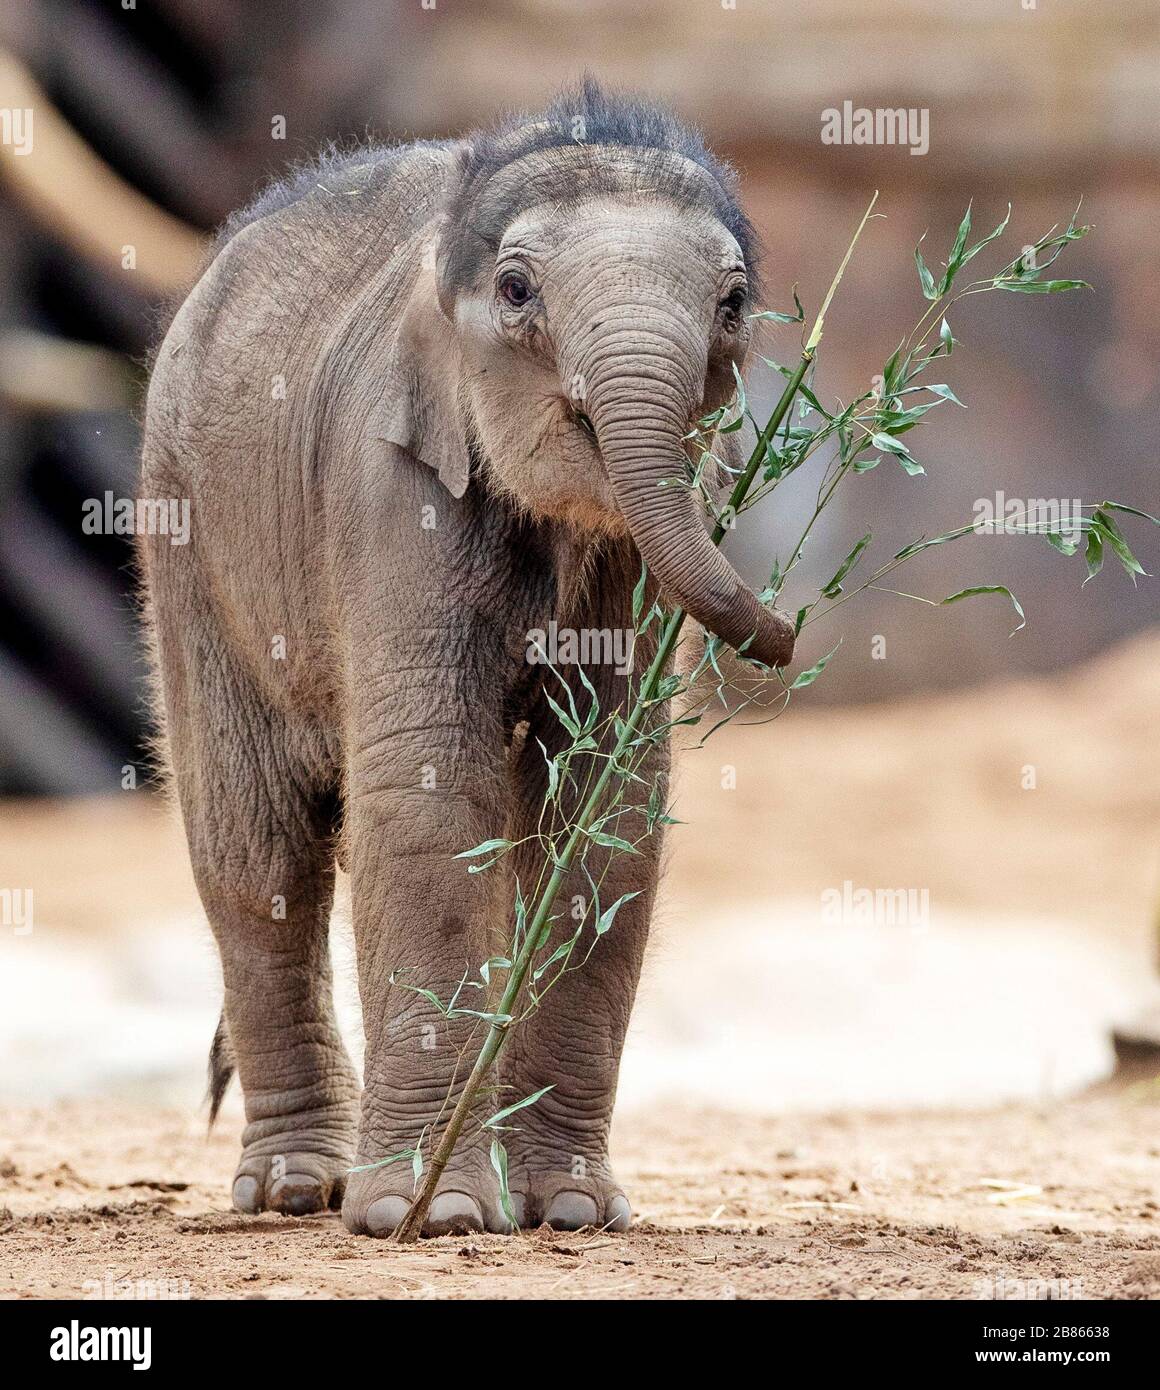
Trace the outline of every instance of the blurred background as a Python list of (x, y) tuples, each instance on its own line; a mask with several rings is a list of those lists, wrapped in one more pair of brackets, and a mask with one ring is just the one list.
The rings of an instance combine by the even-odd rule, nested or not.
[[(1058, 273), (1091, 281), (1096, 291), (1049, 297), (978, 296), (958, 312), (948, 380), (969, 410), (946, 407), (910, 439), (927, 472), (913, 479), (888, 460), (853, 486), (827, 515), (799, 572), (805, 597), (868, 529), (875, 561), (917, 537), (971, 522), (978, 498), (1117, 499), (1160, 512), (1160, 283), (1153, 252), (1160, 211), (1160, 24), (1154, 0), (1123, 0), (1112, 13), (1078, 0), (815, 0), (807, 6), (768, 0), (290, 0), (24, 0), (0, 24), (0, 428), (0, 792), (5, 795), (0, 883), (35, 893), (35, 931), (0, 928), (3, 1085), (18, 1100), (111, 1087), (193, 1096), (217, 1007), (216, 968), (175, 825), (145, 785), (143, 676), (127, 537), (82, 534), (84, 499), (134, 494), (146, 356), (197, 272), (208, 233), (272, 175), (331, 139), (457, 135), (509, 108), (529, 108), (583, 72), (669, 101), (734, 163), (762, 241), (768, 307), (789, 309), (794, 283), (811, 318), (873, 189), (884, 217), (870, 225), (830, 314), (816, 389), (830, 399), (862, 393), (923, 309), (911, 250), (922, 235), (929, 262), (944, 258), (969, 199), (981, 233), (1015, 205), (1006, 241), (974, 264), (995, 269), (1081, 206), (1094, 234), (1067, 251)], [(919, 559), (902, 586), (935, 599), (973, 583), (1006, 582), (1026, 606), (1029, 626), (1011, 639), (1012, 613), (998, 597), (942, 611), (874, 594), (814, 628), (802, 658), (844, 643), (806, 703), (771, 728), (732, 732), (686, 762), (672, 872), (625, 1078), (625, 1101), (725, 1087), (725, 1101), (758, 1107), (970, 1103), (1055, 1095), (1111, 1073), (1114, 1028), (1145, 1046), (1153, 1003), (1160, 796), (1160, 604), (1154, 579), (1134, 587), (1116, 565), (1081, 590), (1082, 566), (1033, 539), (977, 536)], [(929, 149), (821, 143), (822, 113), (844, 103), (929, 112)], [(736, 537), (734, 556), (757, 584), (809, 514), (811, 479), (800, 477)], [(825, 923), (822, 900), (845, 884), (928, 894), (926, 923)], [(1160, 532), (1128, 523), (1146, 570), (1160, 568)], [(772, 328), (764, 351), (784, 363), (796, 357), (798, 329)], [(758, 366), (750, 390), (760, 416), (777, 378)], [(34, 112), (32, 147), (21, 149), (18, 113)]]

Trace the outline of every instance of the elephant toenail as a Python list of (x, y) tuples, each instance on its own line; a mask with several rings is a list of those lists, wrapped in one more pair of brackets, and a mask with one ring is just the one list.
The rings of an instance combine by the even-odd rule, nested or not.
[(399, 1196), (387, 1196), (378, 1199), (371, 1203), (366, 1212), (366, 1227), (369, 1234), (376, 1237), (384, 1237), (392, 1234), (405, 1215), (409, 1204), (405, 1199)]
[(524, 1226), (526, 1204), (524, 1194), (511, 1193), (511, 1206), (515, 1220), (514, 1225), (508, 1218), (498, 1198), (498, 1194), (495, 1202), (484, 1207), (485, 1222), (487, 1231), (494, 1234), (510, 1234)]
[(235, 1179), (232, 1191), (232, 1200), (234, 1208), (241, 1212), (253, 1214), (259, 1210), (260, 1186), (258, 1181), (255, 1177), (248, 1175), (241, 1175)]
[(317, 1181), (307, 1178), (294, 1179), (286, 1178), (277, 1181), (269, 1191), (269, 1204), (275, 1210), (286, 1215), (301, 1216), (320, 1211), (323, 1206), (321, 1189)]
[(545, 1219), (548, 1225), (558, 1230), (577, 1230), (585, 1226), (598, 1225), (598, 1211), (594, 1199), (586, 1194), (576, 1191), (565, 1191), (558, 1194), (549, 1205)]
[(622, 1232), (628, 1230), (631, 1222), (631, 1209), (627, 1199), (622, 1195), (617, 1195), (608, 1203), (607, 1212), (606, 1229), (615, 1232)]
[(508, 1218), (498, 1198), (493, 1205), (484, 1208), (486, 1228), (490, 1233), (507, 1235), (523, 1227), (525, 1223), (526, 1200), (523, 1193), (510, 1193), (512, 1213), (515, 1219), (514, 1225)]
[(432, 1235), (454, 1234), (459, 1235), (484, 1231), (484, 1225), (480, 1208), (477, 1202), (465, 1193), (451, 1191), (438, 1194), (432, 1201), (424, 1227), (426, 1233)]

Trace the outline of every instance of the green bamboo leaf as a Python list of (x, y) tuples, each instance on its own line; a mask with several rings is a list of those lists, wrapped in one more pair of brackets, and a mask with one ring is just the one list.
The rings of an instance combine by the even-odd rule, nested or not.
[(932, 273), (926, 265), (920, 250), (921, 242), (925, 237), (925, 232), (914, 250), (914, 257), (920, 280), (921, 287), (925, 298), (932, 301), (938, 298), (938, 293)]
[(1092, 289), (1091, 283), (1081, 280), (1010, 280), (999, 278), (994, 283), (995, 287), (1003, 291), (1030, 294), (1050, 294), (1085, 288)]
[(625, 839), (602, 831), (590, 830), (587, 837), (599, 846), (633, 854), (639, 853), (636, 847)]
[(1098, 529), (1094, 527), (1087, 532), (1085, 555), (1087, 571), (1087, 577), (1083, 580), (1084, 585), (1097, 575), (1102, 568), (1104, 556), (1103, 540)]
[(1060, 532), (1049, 532), (1044, 533), (1049, 544), (1061, 553), (1068, 556), (1074, 555), (1078, 547), (1078, 542), (1063, 536)]
[(476, 857), (494, 853), (498, 850), (505, 851), (513, 847), (513, 842), (507, 839), (498, 838), (488, 840), (469, 850), (458, 853), (454, 857), (458, 859)]
[(1054, 234), (1054, 229), (1038, 241), (1031, 250), (1030, 265), (1026, 264), (1026, 253), (1010, 265), (1002, 278), (1013, 276), (1022, 280), (1034, 280), (1057, 259), (1067, 244), (1086, 235), (1091, 228), (1087, 226), (1077, 226), (1075, 220), (1079, 210), (1078, 205), (1065, 232)]
[(790, 689), (794, 690), (804, 688), (814, 683), (822, 673), (838, 649), (838, 645), (824, 656), (812, 667), (800, 673), (791, 684)]
[(413, 1160), (416, 1150), (411, 1147), (370, 1163), (351, 1167), (348, 1172), (352, 1173), (369, 1171), (401, 1161), (408, 1160)]
[(746, 316), (751, 320), (766, 320), (786, 324), (800, 323), (804, 322), (804, 311), (794, 285), (792, 293), (795, 305), (795, 313), (791, 315), (780, 311), (764, 310)]
[(938, 297), (946, 294), (952, 284), (957, 271), (965, 261), (965, 248), (971, 225), (971, 203), (970, 201), (958, 228), (954, 244), (946, 265), (945, 271), (938, 285)]
[(495, 1128), (506, 1118), (522, 1109), (534, 1104), (553, 1088), (555, 1083), (552, 1083), (519, 1101), (498, 1111), (483, 1123), (484, 1128)]
[(634, 588), (632, 598), (632, 616), (634, 629), (639, 629), (639, 621), (642, 611), (648, 572), (646, 564), (642, 561), (640, 576)]
[(896, 560), (907, 559), (927, 549), (947, 543), (973, 532), (976, 528), (972, 525), (968, 525), (929, 539), (922, 538), (905, 546), (892, 557)]
[(537, 982), (558, 960), (570, 956), (576, 944), (577, 936), (574, 935), (559, 945), (553, 953), (534, 970), (532, 976), (533, 982)]
[(883, 388), (882, 399), (887, 400), (895, 393), (899, 383), (899, 376), (898, 371), (899, 361), (902, 351), (901, 343), (886, 364), (883, 371)]
[(912, 476), (925, 473), (924, 468), (913, 457), (905, 444), (891, 435), (881, 432), (876, 432), (871, 436), (871, 446), (890, 453), (895, 456), (908, 474)]
[(1009, 222), (1012, 210), (1009, 202), (1006, 214), (996, 228), (972, 247), (963, 255), (961, 264), (965, 264), (975, 257), (983, 248), (998, 238), (1005, 230)]
[(842, 592), (841, 582), (857, 563), (860, 557), (872, 539), (872, 534), (868, 532), (864, 537), (859, 540), (842, 562), (830, 581), (822, 587), (820, 591), (825, 598), (834, 598)]
[(1125, 504), (1104, 500), (1100, 505), (1100, 509), (1105, 511), (1112, 510), (1135, 516), (1146, 520), (1160, 527), (1160, 519), (1146, 512)]
[(490, 984), (490, 971), (494, 968), (503, 968), (510, 969), (512, 963), (509, 958), (502, 956), (493, 956), (483, 963), (480, 968), (480, 974), (485, 984)]
[(388, 979), (389, 984), (421, 996), (429, 1002), (440, 1013), (446, 1015), (449, 1011), (449, 1005), (442, 1000), (435, 992), (428, 988), (409, 984), (398, 978), (397, 972), (392, 971)]
[(1143, 575), (1147, 573), (1132, 552), (1125, 537), (1112, 517), (1104, 509), (1096, 509), (1093, 515), (1093, 521), (1099, 525), (1102, 537), (1116, 555), (1126, 573), (1135, 581), (1135, 575)]
[(595, 924), (595, 931), (597, 936), (602, 936), (610, 929), (617, 913), (622, 905), (639, 895), (639, 890), (622, 895), (608, 908), (601, 913)]
[(555, 802), (559, 784), (559, 768), (554, 758), (549, 753), (543, 742), (537, 737), (537, 742), (542, 752), (548, 771), (548, 786), (546, 794), (548, 800)]
[[(799, 389), (799, 394), (808, 405), (827, 421), (832, 421), (836, 418), (822, 405), (819, 399), (810, 388), (803, 384)], [(815, 431), (808, 429), (795, 429), (791, 431), (791, 435), (811, 440), (815, 438)], [(802, 418), (810, 412), (803, 409)]]
[(448, 1018), (471, 1017), (497, 1027), (503, 1027), (511, 1023), (512, 1015), (500, 1012), (491, 1012), (458, 1007), (448, 1011)]
[(940, 383), (926, 386), (924, 389), (943, 399), (955, 404), (963, 408), (966, 408), (964, 404), (956, 395), (948, 385)]
[(581, 728), (581, 733), (586, 734), (595, 726), (600, 714), (600, 702), (596, 690), (587, 676), (582, 665), (577, 665), (576, 669), (582, 683), (590, 696), (590, 703), (588, 712)]
[(966, 588), (939, 601), (941, 607), (975, 596), (991, 594), (1006, 595), (1021, 620), (1010, 635), (1022, 629), (1027, 624), (1023, 608), (1016, 597), (1008, 587), (1001, 585), (984, 585)]
[(490, 1151), (490, 1163), (497, 1175), (499, 1183), (501, 1207), (511, 1227), (517, 1230), (518, 1224), (512, 1206), (510, 1190), (508, 1184), (508, 1156), (505, 1148), (498, 1136), (492, 1140)]
[(514, 950), (518, 952), (519, 945), (524, 935), (526, 928), (527, 905), (523, 895), (520, 883), (517, 877), (515, 886), (514, 905), (515, 918), (513, 939)]
[[(943, 403), (946, 397), (939, 396), (935, 400), (923, 402), (904, 409), (893, 408), (881, 410), (875, 413), (872, 424), (883, 433), (895, 437), (912, 429), (919, 424), (925, 415)], [(901, 398), (895, 398), (899, 403)]]
[(544, 695), (559, 721), (574, 741), (582, 735), (578, 719), (569, 716), (548, 691), (544, 690)]

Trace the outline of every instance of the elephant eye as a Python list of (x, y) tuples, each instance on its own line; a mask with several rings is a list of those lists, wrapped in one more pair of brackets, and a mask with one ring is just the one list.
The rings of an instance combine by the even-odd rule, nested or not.
[(502, 277), (499, 284), (499, 292), (503, 299), (510, 305), (514, 307), (521, 307), (527, 304), (533, 297), (533, 289), (525, 276), (517, 272), (509, 272)]
[(740, 314), (744, 306), (746, 297), (744, 288), (739, 286), (733, 289), (729, 295), (721, 301), (719, 306), (728, 316), (735, 317)]

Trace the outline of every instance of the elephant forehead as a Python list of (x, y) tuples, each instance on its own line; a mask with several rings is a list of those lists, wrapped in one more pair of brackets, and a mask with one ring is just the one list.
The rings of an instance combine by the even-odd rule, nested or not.
[(471, 213), (477, 231), (485, 235), (490, 227), (498, 236), (517, 214), (536, 204), (579, 199), (602, 193), (655, 194), (677, 202), (714, 208), (726, 195), (710, 171), (677, 151), (643, 147), (578, 143), (532, 151), (509, 162), (493, 173), (480, 190)]
[(476, 188), (468, 201), (452, 209), (445, 231), (446, 275), (450, 284), (461, 288), (471, 284), (498, 249), (508, 228), (522, 213), (539, 206), (572, 207), (586, 199), (629, 195), (635, 199), (658, 199), (681, 208), (703, 210), (727, 227), (731, 200), (712, 173), (677, 151), (618, 145), (573, 144), (531, 151), (502, 166)]
[(735, 238), (710, 209), (699, 207), (691, 209), (639, 193), (596, 194), (561, 205), (558, 201), (536, 204), (520, 212), (504, 231), (496, 256), (501, 262), (508, 253), (529, 256), (535, 263), (559, 259), (575, 263), (579, 273), (590, 274), (590, 252), (602, 257), (611, 246), (618, 262), (625, 266), (633, 262), (669, 264), (679, 255), (683, 274), (689, 274), (695, 266), (702, 266), (714, 282), (721, 271), (745, 268), (742, 252)]

